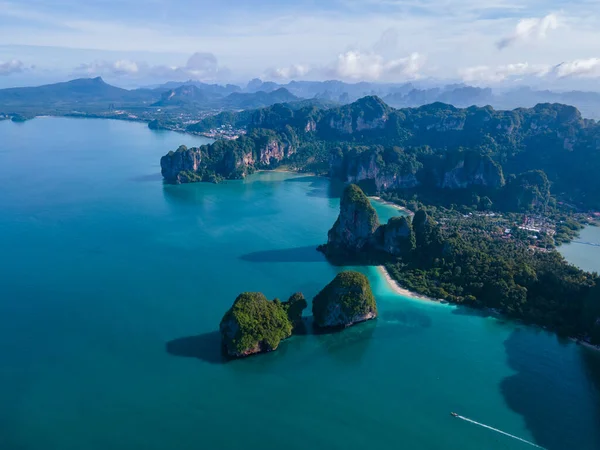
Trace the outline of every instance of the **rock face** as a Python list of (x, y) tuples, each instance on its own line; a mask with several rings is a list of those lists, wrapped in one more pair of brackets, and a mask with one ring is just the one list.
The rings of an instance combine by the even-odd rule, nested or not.
[(364, 193), (358, 186), (351, 184), (345, 188), (341, 201), (339, 216), (333, 227), (328, 234), (328, 242), (327, 247), (331, 250), (341, 250), (354, 253), (360, 252), (363, 248), (371, 246), (373, 235), (380, 225), (377, 213)]
[(458, 189), (466, 188), (470, 186), (482, 186), (492, 188), (501, 188), (505, 183), (501, 167), (488, 156), (481, 156), (474, 154), (467, 154), (456, 163), (454, 167), (444, 173), (439, 183), (439, 187), (443, 188)]
[(388, 121), (391, 108), (383, 102), (380, 98), (373, 96), (369, 96), (363, 98), (352, 104), (343, 106), (336, 111), (325, 117), (323, 124), (329, 129), (341, 134), (352, 134), (356, 132), (366, 131), (385, 128)]
[(413, 188), (419, 184), (416, 175), (411, 173), (407, 174), (402, 174), (396, 171), (387, 171), (378, 164), (377, 158), (378, 154), (374, 153), (366, 160), (349, 160), (347, 163), (345, 181), (349, 183), (357, 183), (370, 180), (373, 181), (377, 191), (385, 191), (390, 189), (407, 188)]
[(270, 140), (265, 147), (260, 150), (260, 160), (261, 164), (269, 165), (273, 162), (278, 162), (284, 159), (286, 155), (286, 147), (277, 140)]
[(393, 255), (400, 256), (414, 250), (416, 244), (415, 235), (410, 221), (405, 217), (394, 217), (389, 220), (387, 224), (381, 227), (383, 236), (383, 251)]
[(315, 324), (322, 328), (333, 328), (346, 327), (378, 317), (377, 305), (368, 280), (362, 273), (348, 271), (339, 274), (314, 298), (312, 307)]
[(195, 172), (199, 169), (202, 159), (201, 152), (195, 148), (189, 149), (185, 146), (180, 146), (177, 151), (173, 152), (173, 151), (162, 157), (160, 162), (161, 166), (161, 172), (166, 181), (177, 184), (187, 182), (187, 172)]
[(409, 217), (393, 217), (384, 225), (380, 225), (378, 217), (368, 198), (357, 185), (349, 185), (345, 189), (340, 206), (340, 213), (337, 220), (328, 235), (328, 243), (318, 248), (335, 263), (353, 261), (364, 263), (373, 259), (381, 260), (386, 255), (400, 257), (407, 254), (415, 249), (415, 234)]
[(279, 301), (270, 302), (262, 293), (242, 293), (235, 301), (232, 307), (224, 316), (220, 325), (220, 329), (224, 351), (231, 357), (243, 357), (263, 352), (269, 352), (277, 349), (281, 340), (288, 338), (292, 333), (293, 326), (289, 319), (285, 309)]

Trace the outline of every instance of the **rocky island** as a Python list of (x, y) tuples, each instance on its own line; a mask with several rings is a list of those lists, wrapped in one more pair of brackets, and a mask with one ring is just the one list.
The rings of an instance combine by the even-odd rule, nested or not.
[(294, 294), (288, 301), (283, 303), (278, 300), (270, 301), (261, 293), (251, 293), (247, 292), (239, 295), (231, 308), (224, 316), (220, 325), (223, 349), (227, 356), (238, 358), (260, 353), (273, 351), (277, 349), (281, 341), (291, 336), (295, 326), (301, 321), (302, 312), (307, 306), (307, 302), (301, 293)]
[(315, 325), (321, 328), (345, 328), (364, 321), (375, 319), (378, 315), (376, 302), (371, 289), (369, 281), (366, 276), (357, 272), (347, 271), (339, 274), (314, 298), (312, 308)]
[[(270, 352), (277, 349), (281, 341), (288, 338), (303, 326), (302, 314), (308, 303), (302, 293), (293, 294), (286, 303), (277, 299), (270, 301), (261, 293), (246, 292), (239, 295), (231, 308), (224, 316), (220, 325), (220, 329), (223, 351), (229, 358), (241, 358), (260, 353)], [(367, 277), (361, 273), (348, 271), (339, 274), (313, 300), (314, 325), (319, 328), (344, 328), (362, 322), (376, 318), (378, 314), (376, 302)]]

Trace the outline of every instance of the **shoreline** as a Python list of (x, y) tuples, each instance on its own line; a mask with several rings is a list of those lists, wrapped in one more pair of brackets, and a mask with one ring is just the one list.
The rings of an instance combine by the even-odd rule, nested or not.
[[(393, 279), (385, 267), (381, 265), (376, 267), (378, 271), (384, 278), (389, 287), (396, 293), (405, 297), (416, 300), (430, 302), (447, 305), (452, 303), (439, 299), (435, 299), (408, 290), (399, 285), (397, 281)], [(577, 345), (593, 351), (600, 352), (600, 346), (592, 344), (591, 343), (576, 337), (571, 337), (568, 339)], [(491, 311), (498, 313), (499, 315), (503, 315), (495, 311)]]
[(369, 196), (368, 198), (390, 207), (396, 209), (405, 213), (409, 216), (413, 216), (414, 214), (412, 211), (404, 207), (388, 201), (381, 198), (382, 197), (376, 196)]
[(416, 293), (408, 290), (399, 285), (397, 281), (393, 279), (383, 264), (377, 267), (378, 272), (384, 277), (389, 287), (395, 292), (400, 295), (413, 299), (443, 304), (447, 304), (447, 302), (438, 299), (434, 299), (421, 294)]

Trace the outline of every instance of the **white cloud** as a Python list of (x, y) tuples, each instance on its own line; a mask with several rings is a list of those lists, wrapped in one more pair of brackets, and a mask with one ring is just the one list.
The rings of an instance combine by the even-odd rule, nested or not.
[(113, 62), (105, 61), (96, 61), (89, 63), (82, 64), (75, 69), (75, 73), (82, 73), (91, 76), (96, 76), (100, 75), (111, 76), (132, 75), (138, 73), (140, 69), (138, 63), (127, 60), (118, 60)]
[(555, 67), (555, 72), (559, 78), (572, 77), (600, 77), (600, 58), (589, 58), (587, 59), (579, 59), (568, 62), (564, 62)]
[(14, 59), (4, 62), (0, 61), (0, 76), (5, 76), (24, 71), (26, 68), (24, 63), (19, 60)]
[(546, 64), (530, 64), (528, 62), (503, 65), (495, 67), (485, 66), (478, 66), (466, 68), (459, 71), (459, 74), (464, 81), (474, 83), (483, 82), (496, 83), (504, 81), (510, 78), (526, 76), (530, 76), (543, 77), (549, 74), (551, 70), (551, 66)]
[(493, 67), (485, 65), (470, 67), (459, 70), (459, 74), (463, 81), (474, 84), (483, 83), (497, 83), (517, 79), (521, 77), (531, 77), (544, 78), (551, 81), (556, 79), (573, 78), (600, 78), (600, 58), (592, 57), (594, 58), (578, 59), (564, 62), (557, 65), (520, 63), (503, 65)]
[(128, 60), (106, 61), (97, 61), (90, 63), (80, 65), (73, 71), (77, 74), (83, 74), (90, 76), (125, 77), (136, 78), (155, 78), (166, 81), (171, 80), (178, 81), (191, 79), (203, 81), (211, 81), (229, 74), (228, 69), (219, 66), (217, 57), (213, 53), (199, 52), (195, 52), (187, 61), (185, 65), (181, 66), (151, 65), (144, 62), (136, 62)]
[(334, 78), (351, 81), (395, 81), (420, 79), (420, 71), (424, 65), (426, 59), (421, 55), (415, 52), (406, 57), (398, 58), (387, 58), (374, 49), (381, 48), (381, 43), (385, 42), (388, 48), (395, 43), (395, 31), (388, 29), (372, 50), (365, 51), (357, 49), (349, 50), (339, 54), (335, 60), (327, 64), (316, 65), (294, 64), (280, 68), (272, 68), (266, 71), (264, 76), (269, 79), (283, 79), (288, 80), (302, 78), (307, 76), (314, 79)]
[(312, 69), (307, 65), (293, 64), (287, 67), (268, 69), (265, 75), (268, 78), (272, 79), (276, 79), (289, 80), (297, 78), (301, 78), (308, 74)]
[(559, 24), (559, 17), (555, 14), (549, 14), (541, 18), (529, 18), (520, 20), (512, 34), (501, 39), (496, 44), (499, 49), (503, 49), (519, 42), (535, 39), (543, 39), (547, 36), (548, 32), (557, 28)]
[(420, 76), (419, 72), (424, 64), (424, 58), (416, 52), (407, 57), (395, 59), (387, 59), (377, 53), (371, 52), (362, 52), (358, 50), (353, 50), (339, 54), (336, 61), (329, 67), (329, 72), (334, 76), (342, 79), (374, 81), (391, 81), (411, 79), (416, 79)]

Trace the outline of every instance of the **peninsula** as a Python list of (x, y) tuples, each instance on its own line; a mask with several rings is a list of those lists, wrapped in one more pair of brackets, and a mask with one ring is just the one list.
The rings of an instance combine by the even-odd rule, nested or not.
[(375, 265), (384, 265), (390, 276), (402, 286), (425, 296), (476, 308), (494, 309), (512, 318), (539, 325), (564, 335), (577, 337), (596, 344), (600, 343), (600, 280), (597, 274), (591, 274), (569, 265), (557, 251), (534, 251), (523, 243), (502, 239), (502, 234), (479, 227), (461, 227), (459, 222), (445, 221), (443, 227), (424, 209), (418, 210), (412, 219), (405, 217), (394, 218), (382, 226), (367, 197), (358, 186), (348, 185), (342, 197), (339, 216), (329, 233), (327, 243), (319, 248), (335, 264), (355, 264), (359, 262)]

